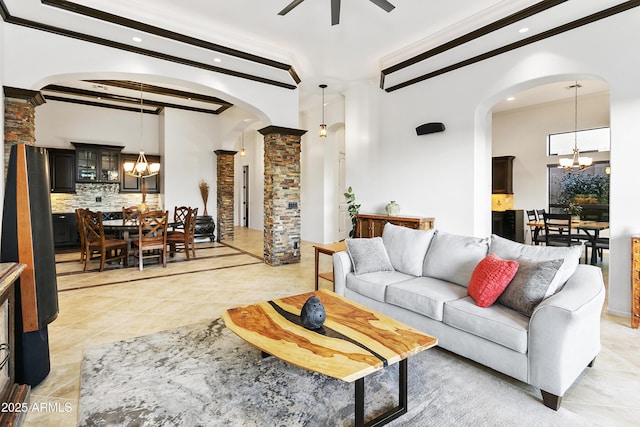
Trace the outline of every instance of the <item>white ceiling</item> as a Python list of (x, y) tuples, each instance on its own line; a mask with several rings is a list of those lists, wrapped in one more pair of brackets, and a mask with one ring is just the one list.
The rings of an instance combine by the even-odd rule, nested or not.
[[(50, 4), (77, 4), (211, 43), (222, 45), (291, 66), (300, 77), (299, 90), (302, 110), (320, 103), (320, 83), (327, 83), (326, 101), (356, 82), (368, 81), (378, 86), (382, 69), (503, 18), (530, 6), (549, 1), (531, 0), (458, 0), (452, 1), (388, 0), (396, 6), (389, 14), (368, 0), (342, 1), (340, 25), (331, 26), (330, 0), (306, 0), (285, 16), (277, 15), (292, 0), (77, 0), (70, 2), (55, 0), (1, 0), (12, 17), (26, 19), (138, 47), (255, 75), (288, 85), (297, 85), (287, 70), (261, 64), (89, 17), (56, 7)], [(385, 83), (394, 84), (531, 36), (620, 3), (622, 0), (569, 0), (524, 20), (510, 25), (385, 77)], [(528, 26), (529, 33), (521, 34), (516, 30)], [(135, 35), (143, 39), (140, 44), (131, 40)]]

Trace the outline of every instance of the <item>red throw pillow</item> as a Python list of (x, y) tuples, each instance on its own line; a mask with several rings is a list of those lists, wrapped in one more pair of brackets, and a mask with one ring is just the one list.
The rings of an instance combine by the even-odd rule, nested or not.
[(478, 263), (473, 272), (468, 287), (468, 293), (474, 300), (479, 307), (488, 307), (494, 303), (507, 287), (515, 275), (519, 265), (517, 261), (509, 260), (504, 260), (493, 254), (490, 254)]

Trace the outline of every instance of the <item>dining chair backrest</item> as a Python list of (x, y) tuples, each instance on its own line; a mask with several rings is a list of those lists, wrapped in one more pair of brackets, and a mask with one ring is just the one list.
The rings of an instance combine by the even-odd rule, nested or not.
[(76, 222), (77, 226), (80, 243), (80, 262), (82, 262), (84, 258), (86, 246), (86, 233), (84, 223), (84, 217), (86, 213), (90, 211), (89, 209), (81, 208), (76, 208), (75, 211)]
[(536, 209), (536, 213), (538, 221), (539, 220), (543, 220), (543, 217), (546, 212), (544, 208), (542, 209)]
[(84, 215), (84, 222), (83, 220), (85, 235), (85, 244), (93, 243), (103, 241), (105, 238), (104, 228), (103, 225), (102, 212), (95, 212), (87, 210)]
[(146, 243), (157, 242), (164, 240), (166, 246), (166, 238), (168, 222), (168, 211), (162, 211), (158, 210), (156, 211), (151, 211), (138, 215), (139, 238), (142, 245)]
[(189, 212), (187, 216), (187, 219), (185, 223), (185, 231), (188, 235), (193, 236), (195, 233), (195, 229), (197, 221), (197, 217), (198, 209), (197, 207), (195, 208), (189, 208)]
[(546, 244), (549, 246), (572, 246), (572, 244), (580, 244), (574, 240), (571, 231), (571, 214), (562, 214), (544, 213), (543, 215), (545, 234)]
[(135, 223), (136, 222), (139, 215), (139, 212), (137, 206), (131, 206), (129, 207), (122, 207), (123, 224), (131, 223)]
[(175, 222), (174, 228), (179, 229), (186, 229), (186, 222), (188, 217), (190, 213), (190, 208), (186, 206), (179, 206), (181, 207), (176, 206), (174, 209), (174, 224)]
[(527, 218), (528, 218), (528, 222), (534, 222), (538, 220), (537, 214), (536, 214), (535, 210), (526, 210)]

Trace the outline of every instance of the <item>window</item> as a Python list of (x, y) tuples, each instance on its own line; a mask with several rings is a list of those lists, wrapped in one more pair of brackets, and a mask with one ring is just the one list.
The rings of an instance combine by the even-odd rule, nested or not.
[(581, 218), (591, 220), (608, 221), (609, 211), (609, 178), (610, 166), (608, 161), (594, 162), (593, 166), (583, 171), (577, 172), (569, 172), (550, 164), (548, 168), (549, 186), (549, 207), (551, 212), (562, 213), (564, 208), (571, 202), (582, 206)]
[(586, 152), (605, 152), (610, 151), (610, 127), (599, 128), (567, 132), (548, 135), (548, 155), (569, 155), (573, 153), (575, 142), (575, 135), (577, 132), (577, 143), (581, 153)]

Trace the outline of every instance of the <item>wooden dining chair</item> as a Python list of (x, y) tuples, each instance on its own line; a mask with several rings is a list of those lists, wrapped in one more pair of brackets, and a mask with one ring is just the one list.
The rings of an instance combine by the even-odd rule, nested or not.
[(130, 223), (135, 223), (137, 219), (139, 214), (137, 206), (124, 207), (124, 205), (122, 208), (123, 224)]
[(187, 262), (190, 258), (190, 249), (194, 258), (196, 257), (195, 250), (195, 230), (198, 208), (187, 208), (187, 214), (184, 219), (183, 231), (175, 230), (169, 231), (167, 235), (167, 243), (170, 249), (170, 256), (174, 256), (177, 251), (184, 251), (186, 256)]
[(84, 217), (86, 213), (90, 209), (80, 208), (76, 208), (75, 211), (76, 222), (77, 226), (80, 244), (80, 263), (84, 262), (86, 254), (86, 232), (84, 224)]
[(573, 246), (582, 245), (582, 242), (575, 239), (575, 237), (572, 233), (571, 214), (558, 214), (544, 213), (543, 216), (545, 235), (545, 242), (547, 246)]
[(143, 260), (150, 258), (158, 258), (164, 267), (166, 267), (168, 211), (162, 211), (158, 210), (139, 214), (138, 219), (138, 239), (133, 241), (134, 258), (138, 258), (139, 270), (143, 271)]
[(173, 228), (175, 230), (184, 230), (185, 228), (187, 218), (190, 214), (190, 207), (184, 206), (177, 207), (177, 205), (174, 209), (174, 215), (173, 219), (174, 223)]
[(100, 257), (100, 271), (104, 270), (105, 263), (118, 260), (123, 260), (124, 266), (128, 266), (128, 250), (127, 241), (120, 239), (108, 239), (105, 234), (101, 212), (86, 211), (83, 217), (83, 222), (85, 230), (85, 246), (84, 271), (86, 271), (90, 261), (98, 256)]

